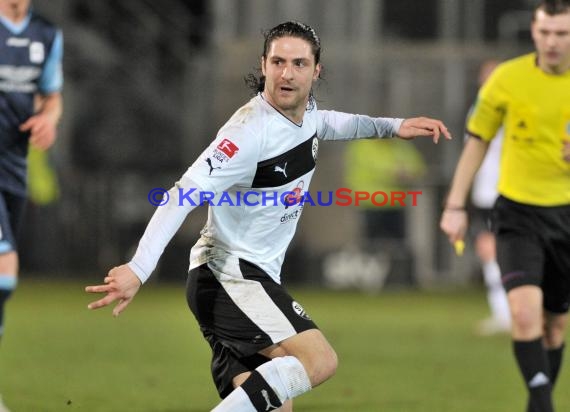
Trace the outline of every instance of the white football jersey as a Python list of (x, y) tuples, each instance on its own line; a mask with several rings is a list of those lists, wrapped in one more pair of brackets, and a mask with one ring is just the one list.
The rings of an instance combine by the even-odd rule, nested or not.
[(216, 138), (168, 193), (172, 196), (168, 205), (158, 208), (142, 238), (134, 258), (129, 265), (143, 282), (148, 278), (168, 242), (182, 223), (186, 214), (199, 204), (205, 202), (209, 204), (208, 218), (199, 240), (191, 250), (190, 269), (229, 254), (251, 262), (267, 272), (276, 282), (280, 283), (280, 271), (287, 247), (291, 241), (303, 209), (303, 194), (308, 191), (317, 160), (319, 140), (346, 140), (378, 136), (383, 137), (394, 137), (404, 119), (379, 118), (328, 111), (320, 111), (315, 107), (306, 111), (301, 125), (295, 124), (273, 107), (259, 94), (238, 110), (219, 131)]

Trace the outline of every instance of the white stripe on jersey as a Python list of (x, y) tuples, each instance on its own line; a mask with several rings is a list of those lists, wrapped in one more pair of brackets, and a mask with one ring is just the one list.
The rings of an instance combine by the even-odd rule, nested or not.
[(208, 266), (218, 281), (232, 300), (249, 319), (260, 329), (269, 336), (273, 343), (277, 343), (297, 334), (294, 328), (286, 317), (272, 300), (259, 282), (251, 280), (244, 279), (239, 263), (239, 258), (228, 254), (226, 257), (209, 261)]

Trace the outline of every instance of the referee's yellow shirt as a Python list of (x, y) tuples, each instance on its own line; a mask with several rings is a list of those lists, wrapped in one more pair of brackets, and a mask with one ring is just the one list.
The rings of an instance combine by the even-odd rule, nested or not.
[(570, 205), (570, 163), (564, 161), (562, 157), (563, 144), (570, 141), (570, 70), (561, 75), (548, 74), (539, 68), (536, 61), (536, 54), (532, 53), (508, 61), (497, 67), (480, 91), (474, 111), (468, 122), (467, 128), (469, 133), (486, 141), (493, 139), (498, 129), (504, 124), (504, 139), (498, 188), (498, 192), (508, 198), (521, 203), (539, 206)]

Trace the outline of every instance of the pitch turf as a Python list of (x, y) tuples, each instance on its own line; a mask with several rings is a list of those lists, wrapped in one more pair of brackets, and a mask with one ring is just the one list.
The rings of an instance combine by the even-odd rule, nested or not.
[[(9, 304), (5, 338), (0, 348), (0, 390), (7, 404), (16, 412), (82, 411), (191, 412), (209, 411), (218, 400), (209, 376), (209, 348), (202, 338), (185, 302), (183, 281), (178, 285), (146, 285), (124, 314), (115, 320), (106, 308), (93, 313), (85, 308), (91, 297), (82, 291), (86, 282), (42, 281), (24, 278)], [(472, 333), (474, 323), (487, 314), (484, 291), (408, 292), (386, 292), (377, 296), (299, 289), (292, 292), (317, 322), (339, 354), (340, 366), (337, 374), (330, 382), (295, 400), (295, 411), (360, 412), (488, 412), (523, 411), (525, 400), (523, 386), (511, 354), (509, 337), (479, 338)], [(556, 400), (559, 411), (570, 410), (570, 393), (563, 390), (570, 380), (570, 368), (566, 364), (557, 387)]]

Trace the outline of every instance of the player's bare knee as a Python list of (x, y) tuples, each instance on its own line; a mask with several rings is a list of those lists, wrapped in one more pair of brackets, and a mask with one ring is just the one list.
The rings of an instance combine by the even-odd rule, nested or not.
[(238, 375), (233, 378), (232, 381), (234, 388), (235, 388), (242, 385), (247, 379), (251, 374), (251, 372), (245, 372), (243, 373)]
[(275, 410), (275, 412), (292, 412), (293, 410), (293, 404), (292, 400), (286, 400), (282, 405), (281, 407)]
[(528, 307), (523, 305), (518, 305), (511, 308), (511, 311), (513, 328), (521, 334), (526, 336), (527, 335), (535, 335), (541, 328), (541, 320), (540, 311), (532, 307)]
[(330, 347), (326, 351), (319, 353), (319, 355), (310, 360), (306, 366), (307, 370), (312, 386), (314, 387), (324, 382), (332, 377), (336, 372), (338, 365), (338, 358), (336, 352)]
[(548, 313), (545, 315), (544, 330), (544, 338), (545, 346), (550, 349), (558, 348), (564, 343), (565, 339), (567, 320), (567, 315), (561, 315)]
[(327, 356), (327, 360), (325, 366), (324, 375), (326, 376), (324, 380), (326, 380), (330, 378), (335, 374), (338, 367), (338, 356), (335, 351), (331, 348)]

